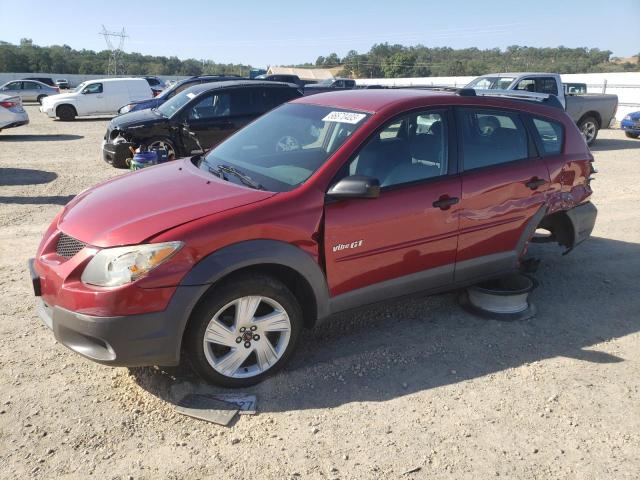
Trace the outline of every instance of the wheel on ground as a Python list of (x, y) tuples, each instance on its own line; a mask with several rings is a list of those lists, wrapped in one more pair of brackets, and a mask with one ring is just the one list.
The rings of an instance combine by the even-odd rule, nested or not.
[(168, 160), (170, 161), (176, 159), (176, 151), (174, 145), (170, 141), (166, 139), (159, 138), (157, 139), (153, 139), (148, 142), (148, 147), (150, 148), (154, 147), (161, 148), (166, 148), (168, 155)]
[(586, 141), (587, 145), (591, 145), (596, 139), (598, 134), (599, 129), (599, 125), (596, 119), (590, 116), (582, 119), (578, 125), (579, 129)]
[(223, 387), (244, 387), (258, 383), (284, 366), (296, 347), (303, 325), (303, 314), (297, 299), (285, 285), (270, 276), (257, 274), (241, 276), (213, 288), (193, 314), (186, 333), (184, 345), (187, 357), (197, 373), (210, 382)]
[(625, 134), (628, 138), (630, 138), (637, 139), (640, 135), (640, 134), (638, 134), (626, 131)]
[(41, 95), (37, 97), (37, 102), (41, 105), (42, 105), (43, 99), (48, 96), (46, 95)]
[(61, 105), (56, 109), (56, 114), (59, 119), (63, 121), (73, 121), (77, 114), (75, 108), (69, 105)]

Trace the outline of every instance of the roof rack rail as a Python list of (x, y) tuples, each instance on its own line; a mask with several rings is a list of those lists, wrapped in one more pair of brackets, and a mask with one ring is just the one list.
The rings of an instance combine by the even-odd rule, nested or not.
[(511, 90), (476, 90), (468, 88), (463, 91), (474, 90), (476, 96), (481, 96), (498, 97), (518, 100), (543, 103), (549, 106), (564, 109), (564, 108), (556, 95), (531, 92), (519, 92)]

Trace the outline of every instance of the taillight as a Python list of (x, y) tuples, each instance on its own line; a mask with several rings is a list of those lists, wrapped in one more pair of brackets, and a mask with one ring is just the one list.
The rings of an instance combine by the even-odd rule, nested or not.
[(18, 106), (19, 104), (18, 102), (8, 101), (0, 101), (0, 106), (1, 106), (8, 109), (11, 108)]

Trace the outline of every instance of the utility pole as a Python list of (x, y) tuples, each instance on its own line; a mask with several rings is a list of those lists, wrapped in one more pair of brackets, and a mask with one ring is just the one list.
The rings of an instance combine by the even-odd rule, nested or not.
[[(107, 31), (106, 27), (102, 24), (102, 31), (98, 33), (104, 37), (108, 48), (110, 52), (107, 75), (118, 75), (118, 66), (122, 71), (122, 64), (118, 62), (123, 51), (124, 41), (128, 37), (123, 26), (121, 32), (115, 32)], [(119, 38), (118, 45), (116, 48), (112, 39), (115, 39)]]

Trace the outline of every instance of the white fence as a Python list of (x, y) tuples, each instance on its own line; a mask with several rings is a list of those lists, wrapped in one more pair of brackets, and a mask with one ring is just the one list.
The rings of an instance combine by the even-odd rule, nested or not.
[[(564, 82), (587, 83), (588, 93), (599, 93), (616, 94), (619, 100), (619, 104), (616, 116), (617, 120), (621, 120), (626, 114), (635, 111), (640, 111), (640, 72), (620, 72), (615, 73), (566, 74), (560, 76)], [(420, 86), (432, 86), (437, 85), (444, 86), (463, 87), (476, 77), (459, 76), (457, 77), (436, 77), (377, 79), (359, 79), (355, 81), (359, 85)]]

